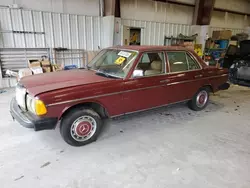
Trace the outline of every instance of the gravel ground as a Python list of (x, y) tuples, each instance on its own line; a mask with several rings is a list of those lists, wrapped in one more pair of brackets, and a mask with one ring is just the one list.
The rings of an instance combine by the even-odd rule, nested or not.
[(185, 104), (181, 104), (132, 115), (106, 122), (104, 131), (97, 142), (78, 148), (67, 145), (61, 138), (58, 130), (36, 132), (22, 127), (16, 122), (14, 122), (9, 114), (9, 103), (14, 93), (13, 88), (0, 95), (0, 188), (36, 187), (34, 188), (89, 188), (114, 188), (122, 187), (129, 188), (180, 188), (184, 187), (191, 188), (250, 188), (250, 111), (250, 89), (237, 86), (232, 86), (229, 91), (224, 91), (211, 96), (211, 102), (205, 111), (199, 112), (194, 112), (188, 109)]

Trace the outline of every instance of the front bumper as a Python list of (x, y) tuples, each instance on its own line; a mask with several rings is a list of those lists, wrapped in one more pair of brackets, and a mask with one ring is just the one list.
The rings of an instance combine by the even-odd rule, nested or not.
[(10, 112), (12, 117), (16, 120), (23, 126), (27, 128), (34, 128), (35, 131), (46, 130), (55, 129), (58, 119), (56, 118), (43, 118), (22, 110), (18, 105), (15, 98), (14, 97), (11, 101), (10, 106)]

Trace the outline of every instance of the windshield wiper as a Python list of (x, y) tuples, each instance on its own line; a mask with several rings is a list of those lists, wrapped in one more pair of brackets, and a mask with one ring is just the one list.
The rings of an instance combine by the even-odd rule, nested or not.
[(104, 72), (98, 71), (97, 70), (96, 75), (98, 75), (103, 76), (109, 78), (114, 78), (118, 79), (118, 77), (114, 76)]

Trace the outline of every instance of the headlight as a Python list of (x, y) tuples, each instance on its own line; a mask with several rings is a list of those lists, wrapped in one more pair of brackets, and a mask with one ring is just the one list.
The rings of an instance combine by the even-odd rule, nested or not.
[(29, 111), (35, 114), (36, 113), (35, 106), (35, 98), (34, 98), (29, 95), (28, 94), (26, 100), (26, 104), (28, 111)]
[(40, 100), (32, 97), (33, 96), (27, 95), (26, 103), (27, 105), (27, 109), (33, 113), (37, 115), (43, 115), (47, 113), (47, 110), (45, 104), (44, 105), (43, 101)]
[(21, 87), (18, 87), (17, 85), (16, 90), (16, 100), (19, 106), (25, 109), (25, 101), (26, 89)]

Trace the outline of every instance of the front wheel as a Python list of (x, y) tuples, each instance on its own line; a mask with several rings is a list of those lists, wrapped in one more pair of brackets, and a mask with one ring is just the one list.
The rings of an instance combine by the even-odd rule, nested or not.
[(195, 111), (200, 111), (204, 109), (205, 109), (208, 104), (209, 100), (209, 89), (207, 88), (202, 88), (194, 95), (193, 99), (188, 102), (188, 104), (189, 108), (190, 108)]
[(66, 142), (70, 145), (75, 146), (82, 146), (88, 144), (97, 140), (97, 138), (101, 131), (102, 125), (102, 121), (98, 113), (97, 113), (91, 109), (84, 109), (78, 108), (71, 111), (64, 117), (63, 116), (62, 123), (60, 129), (60, 131), (61, 135)]

